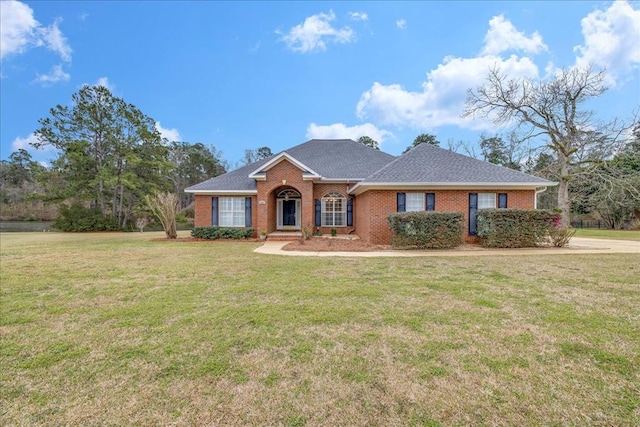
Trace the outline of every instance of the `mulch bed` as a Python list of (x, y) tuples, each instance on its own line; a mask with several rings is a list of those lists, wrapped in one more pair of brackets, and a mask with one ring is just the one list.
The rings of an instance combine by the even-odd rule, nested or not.
[(282, 249), (286, 251), (300, 251), (323, 252), (365, 252), (387, 250), (391, 248), (390, 246), (369, 244), (356, 239), (313, 237), (307, 240), (301, 241), (300, 240), (291, 242), (285, 245)]

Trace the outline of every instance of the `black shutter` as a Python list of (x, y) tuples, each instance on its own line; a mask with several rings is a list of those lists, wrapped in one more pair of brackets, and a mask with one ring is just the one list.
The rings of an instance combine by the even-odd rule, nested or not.
[(477, 235), (477, 229), (476, 224), (478, 205), (478, 193), (469, 193), (469, 235)]
[(397, 212), (405, 212), (406, 210), (406, 194), (404, 193), (397, 193)]
[(252, 202), (251, 197), (246, 197), (245, 200), (245, 227), (251, 227), (252, 225)]
[(218, 197), (213, 197), (212, 200), (212, 226), (217, 227), (219, 223), (218, 218)]
[(353, 226), (353, 199), (350, 198), (347, 202), (347, 216), (346, 220), (347, 222), (346, 226)]
[(426, 211), (434, 211), (435, 209), (435, 193), (426, 193), (425, 196), (426, 205), (425, 208)]
[(507, 193), (499, 193), (498, 196), (498, 208), (507, 208)]
[(315, 226), (320, 228), (321, 224), (321, 202), (319, 199), (315, 199)]

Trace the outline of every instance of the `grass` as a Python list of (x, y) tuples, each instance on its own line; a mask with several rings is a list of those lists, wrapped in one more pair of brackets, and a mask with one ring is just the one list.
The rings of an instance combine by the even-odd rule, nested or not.
[(600, 229), (576, 229), (575, 237), (594, 238), (612, 239), (621, 240), (640, 241), (640, 230), (622, 230)]
[(0, 422), (4, 425), (272, 425), (295, 426), (328, 425), (638, 425), (640, 421), (640, 268), (636, 255), (544, 255), (519, 257), (375, 258), (317, 258), (266, 256), (251, 252), (260, 243), (244, 242), (169, 243), (150, 241), (161, 233), (97, 234), (18, 233), (1, 235), (0, 352)]

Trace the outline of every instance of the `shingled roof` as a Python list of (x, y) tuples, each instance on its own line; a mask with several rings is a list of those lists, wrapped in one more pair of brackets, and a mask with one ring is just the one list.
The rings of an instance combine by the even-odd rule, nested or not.
[(374, 149), (363, 144), (349, 139), (329, 140), (313, 139), (284, 151), (319, 174), (324, 178), (329, 179), (361, 180), (370, 175), (374, 171), (378, 170), (396, 158), (379, 150)]
[(254, 163), (249, 164), (238, 169), (187, 188), (185, 191), (198, 193), (205, 192), (256, 192), (256, 180), (248, 176), (253, 173), (260, 173), (261, 168), (273, 160), (285, 153), (325, 179), (333, 180), (358, 181), (369, 175), (395, 159), (393, 156), (349, 139), (333, 140), (312, 139), (306, 142)]
[(293, 158), (306, 172), (311, 171), (319, 175), (321, 179), (351, 181), (356, 183), (351, 191), (358, 194), (370, 188), (415, 187), (421, 186), (444, 187), (489, 187), (531, 188), (551, 186), (555, 183), (517, 171), (485, 162), (428, 144), (420, 144), (398, 158), (349, 139), (335, 140), (327, 140), (313, 139), (267, 158), (244, 166), (238, 169), (187, 188), (185, 192), (200, 193), (256, 193), (256, 178), (267, 168), (283, 157)]
[(511, 169), (479, 160), (445, 149), (426, 143), (420, 144), (373, 173), (353, 187), (351, 191), (361, 192), (368, 187), (395, 186), (460, 186), (489, 187), (493, 186), (508, 187), (541, 187), (555, 185), (555, 183)]

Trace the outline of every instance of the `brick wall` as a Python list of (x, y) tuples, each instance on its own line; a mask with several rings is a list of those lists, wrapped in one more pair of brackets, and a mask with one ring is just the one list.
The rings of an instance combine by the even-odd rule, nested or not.
[(194, 227), (206, 227), (212, 225), (212, 195), (195, 195), (194, 218)]
[[(274, 231), (277, 225), (276, 212), (276, 194), (286, 188), (293, 188), (302, 195), (301, 225), (315, 227), (315, 209), (314, 200), (319, 199), (328, 192), (336, 191), (348, 197), (347, 191), (349, 184), (315, 184), (311, 181), (303, 180), (301, 170), (286, 160), (267, 171), (266, 180), (257, 182), (257, 196), (252, 196), (252, 224), (257, 233), (261, 230)], [(335, 227), (338, 234), (345, 234), (353, 231), (365, 241), (377, 244), (390, 244), (391, 232), (388, 227), (387, 218), (389, 214), (396, 212), (397, 194), (399, 190), (371, 190), (354, 197), (354, 227)], [(483, 192), (508, 193), (508, 208), (534, 209), (535, 190), (490, 191), (484, 190), (421, 190), (420, 192), (432, 192), (436, 194), (435, 205), (436, 211), (462, 211), (465, 219), (464, 234), (466, 241), (472, 241), (476, 237), (468, 235), (468, 200), (470, 192)], [(195, 227), (211, 226), (211, 217), (212, 195), (195, 195)], [(330, 233), (331, 227), (321, 227), (320, 231), (325, 234)]]
[[(391, 237), (391, 232), (388, 227), (387, 218), (389, 214), (396, 212), (397, 206), (397, 196), (398, 190), (370, 190), (356, 197), (355, 206), (355, 221), (356, 233), (364, 240), (376, 244), (389, 244)], [(491, 192), (508, 194), (508, 208), (534, 209), (535, 190), (488, 191), (484, 190), (423, 190), (419, 192), (435, 192), (435, 211), (458, 211), (463, 212), (465, 220), (464, 229), (464, 236), (467, 241), (472, 241), (476, 237), (468, 235), (468, 215), (469, 207), (468, 200), (470, 192)]]
[[(314, 225), (314, 216), (313, 185), (312, 181), (304, 181), (302, 175), (302, 171), (287, 160), (283, 160), (266, 172), (266, 181), (257, 181), (257, 193), (258, 209), (255, 210), (258, 214), (257, 221), (257, 230), (265, 230), (269, 232), (275, 231), (277, 226), (276, 215), (276, 194), (286, 188), (290, 188), (294, 189), (300, 193), (302, 197), (301, 204), (302, 208), (301, 215), (301, 226)], [(266, 203), (260, 204), (261, 200)]]

